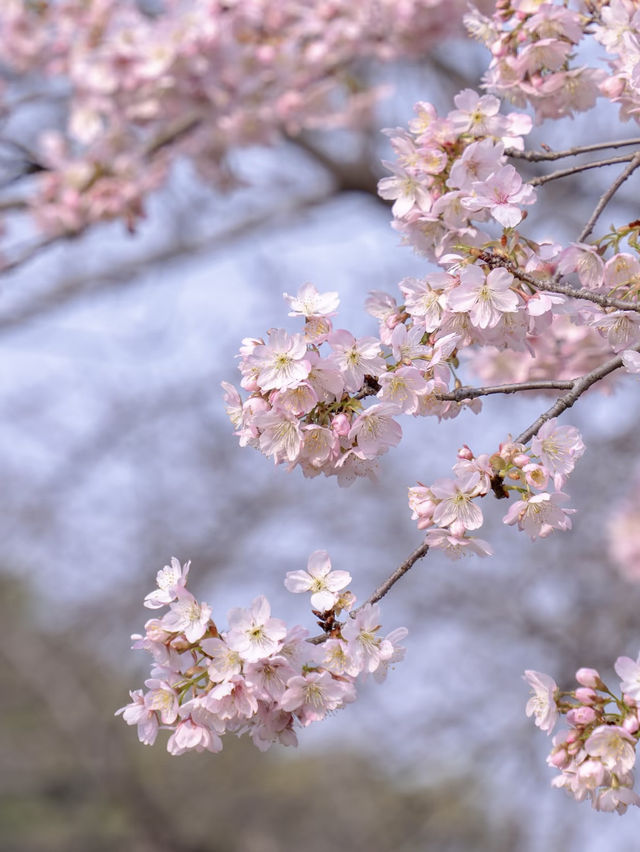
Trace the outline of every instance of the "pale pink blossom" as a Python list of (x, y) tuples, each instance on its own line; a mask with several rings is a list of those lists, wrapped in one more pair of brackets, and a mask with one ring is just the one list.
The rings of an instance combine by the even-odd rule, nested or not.
[(640, 353), (633, 350), (624, 350), (621, 354), (623, 364), (627, 371), (631, 373), (640, 373)]
[(390, 658), (394, 652), (393, 646), (389, 640), (383, 639), (376, 635), (380, 628), (380, 611), (377, 604), (366, 604), (352, 617), (348, 619), (342, 629), (342, 634), (348, 645), (348, 651), (359, 665), (368, 672), (374, 672), (383, 660)]
[(311, 592), (311, 606), (322, 613), (333, 608), (339, 597), (338, 593), (351, 583), (351, 575), (345, 570), (332, 570), (329, 556), (326, 551), (318, 550), (310, 555), (306, 571), (300, 570), (287, 573), (284, 584), (288, 591), (294, 593)]
[(616, 660), (614, 667), (616, 672), (621, 679), (621, 688), (623, 692), (629, 695), (636, 701), (640, 701), (640, 660), (634, 662), (630, 657), (622, 656)]
[(474, 194), (463, 200), (463, 205), (473, 212), (488, 210), (495, 220), (505, 228), (516, 226), (521, 220), (523, 215), (518, 205), (535, 203), (536, 197), (535, 190), (530, 186), (522, 183), (522, 179), (513, 166), (507, 165), (499, 169), (485, 180), (472, 183), (471, 189)]
[[(454, 535), (451, 531), (440, 529), (432, 529), (427, 532), (425, 540), (429, 547), (444, 551), (445, 555), (454, 561), (466, 556), (474, 555), (485, 557), (493, 555), (493, 551), (490, 545), (482, 539), (465, 535)], [(424, 528), (418, 522), (418, 529)]]
[(585, 750), (590, 756), (599, 758), (607, 769), (617, 773), (625, 773), (631, 770), (635, 762), (635, 747), (636, 741), (634, 737), (621, 727), (617, 725), (600, 725), (591, 733), (584, 746)]
[(395, 446), (400, 442), (402, 435), (401, 426), (392, 418), (401, 412), (398, 406), (386, 402), (376, 404), (367, 409), (355, 419), (348, 435), (350, 441), (357, 441), (357, 452), (364, 458), (371, 458), (386, 452), (390, 446)]
[(251, 662), (259, 660), (279, 651), (286, 633), (286, 626), (282, 620), (271, 617), (271, 611), (270, 604), (264, 596), (259, 596), (253, 602), (249, 609), (235, 608), (230, 611), (228, 616), (229, 630), (225, 637), (228, 647), (238, 652), (242, 659)]
[(306, 726), (325, 717), (327, 713), (337, 709), (347, 703), (354, 701), (356, 697), (356, 690), (352, 683), (342, 680), (336, 680), (328, 671), (320, 672), (312, 671), (302, 676), (296, 676), (290, 679), (285, 692), (280, 699), (280, 708), (286, 711), (294, 713), (299, 718), (302, 725)]
[(163, 725), (169, 725), (173, 723), (177, 717), (179, 705), (178, 696), (174, 689), (166, 682), (155, 678), (145, 681), (145, 686), (150, 690), (145, 696), (145, 704), (148, 709), (158, 713), (161, 721)]
[(476, 504), (472, 502), (478, 493), (477, 487), (480, 481), (480, 475), (476, 472), (462, 479), (440, 479), (433, 483), (430, 488), (432, 494), (438, 502), (433, 513), (433, 523), (444, 528), (456, 521), (460, 522), (465, 529), (474, 530), (482, 526), (483, 520), (482, 510)]
[(532, 441), (532, 452), (539, 457), (546, 471), (552, 475), (558, 474), (562, 477), (572, 471), (576, 461), (584, 454), (585, 447), (578, 429), (572, 426), (557, 426), (557, 419), (553, 418), (543, 424)]
[(155, 609), (167, 605), (173, 601), (176, 597), (175, 590), (178, 587), (185, 587), (190, 566), (190, 561), (181, 566), (179, 560), (172, 556), (170, 565), (163, 568), (158, 571), (156, 578), (158, 589), (148, 594), (144, 600), (144, 605), (149, 608)]
[(139, 741), (146, 745), (153, 745), (157, 736), (159, 725), (156, 713), (146, 705), (144, 696), (141, 690), (130, 691), (131, 703), (118, 709), (115, 713), (116, 716), (122, 714), (125, 722), (129, 725), (137, 725)]
[(204, 602), (198, 603), (194, 596), (183, 587), (175, 587), (176, 601), (171, 603), (169, 612), (162, 618), (160, 624), (162, 629), (174, 633), (183, 633), (189, 642), (197, 642), (207, 631), (211, 614), (211, 607)]
[(527, 669), (523, 677), (529, 685), (533, 693), (526, 706), (526, 713), (528, 717), (534, 716), (536, 726), (550, 734), (555, 726), (558, 714), (556, 703), (556, 697), (559, 690), (554, 680), (546, 674)]
[(344, 375), (344, 388), (352, 394), (361, 389), (366, 374), (376, 377), (386, 370), (386, 364), (381, 355), (380, 341), (372, 337), (367, 337), (356, 339), (347, 330), (339, 330), (330, 335), (329, 343), (333, 350), (335, 362)]
[(472, 323), (482, 329), (496, 326), (505, 311), (511, 313), (517, 311), (519, 297), (510, 289), (513, 283), (513, 275), (501, 268), (492, 270), (487, 276), (476, 265), (464, 269), (460, 275), (460, 285), (447, 293), (447, 302), (450, 309), (456, 312), (468, 311)]
[(302, 316), (308, 319), (316, 317), (330, 317), (335, 315), (340, 302), (338, 293), (333, 291), (320, 294), (312, 283), (304, 283), (295, 297), (285, 293), (284, 297), (291, 307), (290, 316)]
[(311, 366), (307, 358), (307, 347), (303, 336), (299, 334), (289, 335), (284, 329), (274, 329), (269, 334), (269, 343), (256, 346), (250, 358), (249, 363), (257, 368), (257, 381), (260, 387), (264, 391), (275, 389), (293, 388), (306, 379), (310, 371)]

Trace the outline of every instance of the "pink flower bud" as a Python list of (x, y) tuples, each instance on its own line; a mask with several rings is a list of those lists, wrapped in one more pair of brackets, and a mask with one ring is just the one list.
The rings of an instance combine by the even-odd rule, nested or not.
[(331, 428), (336, 435), (341, 436), (345, 436), (349, 433), (351, 426), (348, 417), (344, 414), (337, 414), (332, 419), (331, 424)]
[(520, 468), (522, 468), (530, 462), (530, 458), (526, 454), (522, 453), (519, 453), (513, 457), (512, 462), (515, 465)]
[(575, 690), (574, 695), (579, 702), (584, 705), (591, 705), (597, 701), (598, 695), (594, 689), (587, 687), (580, 687)]
[(633, 734), (637, 732), (640, 728), (640, 722), (637, 717), (637, 715), (632, 716), (628, 716), (623, 720), (622, 726), (628, 733)]
[(474, 455), (470, 448), (465, 444), (458, 450), (457, 455), (459, 459), (474, 460)]
[(576, 673), (576, 679), (578, 683), (585, 687), (596, 688), (602, 688), (604, 685), (597, 670), (590, 668), (580, 668)]
[(623, 693), (623, 701), (631, 708), (633, 708), (637, 706), (637, 701), (631, 696), (626, 693)]
[(567, 714), (567, 720), (571, 725), (578, 726), (590, 725), (596, 718), (596, 711), (591, 707), (585, 706), (581, 706), (570, 710)]
[(570, 758), (565, 749), (562, 748), (557, 751), (552, 753), (549, 757), (548, 762), (556, 768), (561, 769), (568, 765), (570, 761)]

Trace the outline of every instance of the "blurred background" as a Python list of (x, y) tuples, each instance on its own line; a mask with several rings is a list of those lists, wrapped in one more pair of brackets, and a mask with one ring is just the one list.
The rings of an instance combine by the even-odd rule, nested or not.
[[(378, 482), (361, 481), (344, 491), (333, 481), (286, 474), (255, 451), (238, 447), (224, 411), (219, 381), (238, 381), (234, 357), (242, 336), (262, 336), (270, 326), (296, 328), (281, 297), (306, 281), (341, 294), (337, 325), (359, 334), (375, 333), (377, 323), (362, 310), (369, 289), (395, 290), (401, 277), (426, 274), (430, 266), (399, 243), (375, 188), (390, 152), (379, 128), (407, 124), (415, 100), (429, 100), (446, 113), (458, 88), (478, 85), (486, 54), (473, 44), (452, 38), (418, 61), (365, 70), (391, 88), (364, 130), (309, 134), (277, 146), (236, 151), (232, 167), (246, 185), (223, 194), (204, 185), (187, 161), (176, 164), (169, 183), (151, 197), (143, 224), (131, 236), (121, 224), (100, 225), (77, 239), (57, 242), (3, 277), (0, 298), (0, 467), (2, 486), (0, 581), (0, 849), (4, 852), (265, 852), (340, 849), (373, 852), (638, 849), (639, 814), (597, 814), (548, 787), (553, 774), (544, 761), (551, 742), (525, 718), (524, 668), (546, 671), (567, 689), (579, 665), (597, 666), (606, 679), (618, 654), (636, 655), (640, 640), (640, 589), (621, 577), (607, 555), (606, 516), (626, 489), (638, 451), (639, 388), (634, 378), (622, 379), (609, 396), (592, 392), (563, 420), (581, 428), (588, 448), (568, 487), (577, 512), (573, 532), (533, 543), (501, 522), (502, 505), (483, 505), (494, 558), (454, 562), (430, 553), (383, 602), (384, 627), (408, 626), (407, 655), (382, 686), (367, 683), (356, 703), (301, 735), (298, 750), (276, 747), (262, 755), (248, 741), (226, 738), (223, 753), (170, 757), (160, 741), (148, 749), (114, 713), (147, 675), (147, 655), (128, 649), (149, 615), (141, 602), (170, 556), (192, 561), (190, 588), (213, 607), (215, 619), (265, 593), (278, 616), (313, 629), (311, 616), (282, 586), (285, 572), (302, 568), (313, 549), (328, 549), (334, 566), (352, 572), (354, 590), (362, 600), (421, 542), (405, 503), (407, 486), (446, 475), (462, 442), (481, 454), (527, 426), (548, 403), (544, 398), (488, 399), (480, 416), (465, 412), (455, 421), (403, 420), (404, 442), (383, 459)], [(573, 240), (606, 184), (608, 174), (550, 184), (528, 221), (531, 236)], [(533, 140), (555, 146), (610, 135), (615, 109), (537, 129)], [(637, 190), (630, 182), (607, 219), (637, 218)]]

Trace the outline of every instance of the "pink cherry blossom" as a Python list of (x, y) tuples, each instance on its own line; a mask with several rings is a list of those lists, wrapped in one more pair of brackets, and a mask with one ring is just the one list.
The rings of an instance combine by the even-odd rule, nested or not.
[(556, 704), (556, 696), (558, 692), (558, 687), (554, 680), (548, 675), (531, 670), (527, 670), (523, 676), (534, 693), (526, 705), (526, 713), (527, 717), (534, 716), (536, 726), (550, 734), (555, 726), (558, 715)]
[(309, 558), (306, 571), (298, 571), (288, 572), (285, 579), (285, 587), (292, 593), (311, 592), (311, 606), (322, 613), (333, 608), (339, 597), (338, 593), (351, 583), (351, 575), (345, 570), (331, 570), (331, 563), (327, 552), (319, 550), (312, 553)]
[(282, 620), (271, 617), (271, 610), (270, 605), (264, 596), (259, 596), (253, 602), (250, 609), (235, 608), (229, 614), (228, 619), (230, 628), (225, 638), (228, 646), (239, 654), (246, 661), (253, 662), (264, 658), (280, 650), (282, 640), (286, 634), (286, 626)]

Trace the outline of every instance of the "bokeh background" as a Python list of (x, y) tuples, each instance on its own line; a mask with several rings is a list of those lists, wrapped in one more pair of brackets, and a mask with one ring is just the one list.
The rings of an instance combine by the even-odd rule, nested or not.
[[(362, 310), (369, 289), (394, 290), (401, 277), (428, 272), (428, 264), (398, 244), (387, 207), (374, 192), (390, 149), (379, 128), (406, 124), (415, 100), (431, 100), (445, 112), (458, 88), (477, 85), (486, 58), (480, 47), (453, 39), (415, 62), (362, 70), (392, 90), (361, 131), (310, 134), (273, 148), (237, 151), (232, 166), (247, 185), (222, 194), (204, 185), (186, 161), (178, 164), (168, 185), (151, 197), (146, 219), (133, 236), (117, 223), (53, 246), (2, 279), (0, 294), (0, 478), (3, 496), (0, 517), (0, 848), (5, 852), (263, 852), (333, 849), (407, 852), (637, 850), (640, 814), (597, 814), (548, 787), (552, 774), (543, 762), (550, 743), (524, 716), (526, 667), (546, 671), (567, 687), (577, 666), (590, 665), (609, 675), (618, 654), (636, 655), (640, 639), (640, 590), (621, 576), (607, 554), (606, 518), (629, 484), (638, 450), (639, 385), (632, 377), (620, 381), (607, 396), (591, 392), (564, 420), (583, 429), (587, 450), (569, 485), (577, 513), (573, 532), (533, 543), (500, 521), (502, 505), (486, 505), (493, 559), (455, 562), (431, 553), (383, 601), (384, 626), (408, 626), (407, 655), (382, 686), (367, 683), (356, 703), (300, 736), (300, 748), (259, 753), (248, 741), (227, 738), (223, 753), (175, 757), (138, 743), (135, 730), (112, 716), (145, 677), (148, 659), (129, 644), (148, 616), (141, 600), (170, 556), (192, 561), (191, 589), (212, 605), (216, 619), (264, 592), (280, 617), (312, 627), (311, 615), (282, 588), (285, 571), (303, 568), (311, 550), (328, 549), (335, 567), (349, 570), (361, 600), (421, 542), (407, 509), (406, 487), (446, 475), (463, 441), (480, 454), (524, 429), (547, 404), (545, 398), (488, 399), (480, 416), (466, 412), (455, 421), (403, 420), (405, 440), (382, 461), (379, 480), (340, 490), (335, 482), (288, 474), (252, 450), (239, 448), (223, 410), (220, 381), (237, 381), (235, 354), (242, 336), (262, 336), (270, 326), (296, 328), (281, 297), (308, 281), (342, 296), (336, 325), (360, 334), (375, 333), (375, 321)], [(609, 174), (592, 173), (550, 185), (527, 221), (533, 235), (571, 241), (595, 204)], [(625, 134), (611, 109), (536, 130), (534, 140), (556, 146)], [(637, 181), (624, 188), (607, 220), (637, 218)], [(16, 237), (28, 239), (28, 225), (17, 223)], [(38, 131), (36, 114), (24, 134)]]

